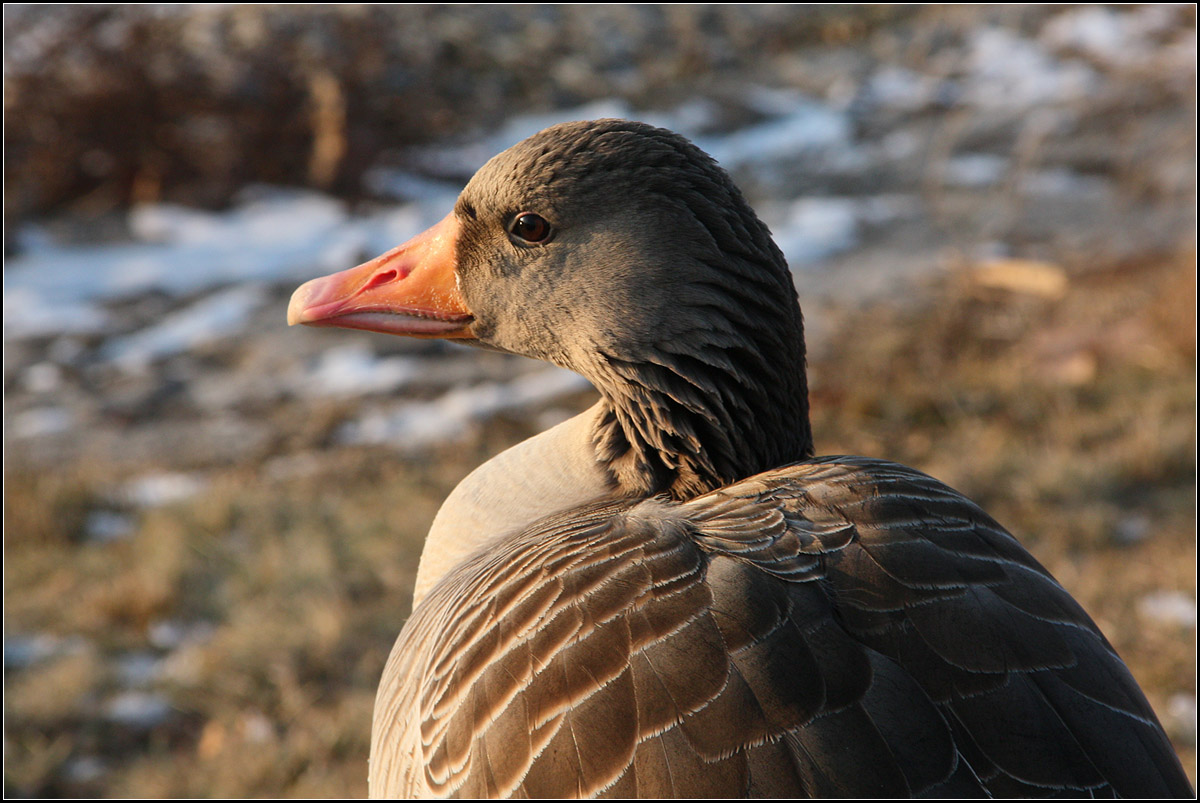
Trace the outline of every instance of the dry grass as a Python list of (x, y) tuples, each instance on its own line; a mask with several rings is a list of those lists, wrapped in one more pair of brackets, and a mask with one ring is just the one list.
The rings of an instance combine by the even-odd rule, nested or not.
[[(80, 642), (31, 667), (6, 673), (6, 794), (140, 797), (363, 796), (373, 691), (388, 650), (405, 617), (422, 534), (441, 500), (459, 477), (490, 454), (532, 432), (527, 422), (500, 420), (477, 442), (419, 460), (403, 460), (381, 450), (332, 450), (322, 454), (314, 472), (277, 477), (266, 464), (218, 469), (214, 483), (189, 501), (140, 514), (133, 537), (112, 543), (93, 543), (81, 536), (88, 512), (103, 505), (113, 469), (100, 465), (67, 466), (56, 474), (7, 469), (5, 518), (6, 631), (47, 633)], [(1128, 662), (1170, 730), (1195, 781), (1195, 733), (1166, 715), (1172, 694), (1194, 694), (1194, 629), (1148, 619), (1137, 600), (1164, 588), (1195, 596), (1195, 255), (1182, 256), (1123, 265), (1074, 279), (1065, 298), (1048, 300), (980, 288), (965, 275), (949, 279), (920, 304), (843, 312), (829, 347), (813, 360), (813, 405), (819, 452), (885, 456), (924, 469), (974, 497), (1023, 540), (1094, 616)], [(139, 652), (165, 662), (150, 684), (172, 707), (167, 720), (148, 731), (114, 721), (106, 713), (131, 682), (114, 669), (114, 657)], [(206, 634), (167, 648), (152, 636), (161, 622), (208, 623)]]
[(966, 272), (950, 280), (924, 304), (901, 309), (884, 307), (848, 315), (840, 330), (855, 339), (843, 339), (814, 364), (813, 403), (818, 452), (880, 455), (920, 468), (968, 494), (1011, 530), (1087, 609), (1129, 665), (1173, 738), (1195, 784), (1195, 722), (1168, 716), (1172, 695), (1195, 693), (1195, 629), (1148, 618), (1138, 603), (1153, 591), (1176, 591), (1196, 600), (1195, 255), (1187, 253), (1090, 272), (1073, 280), (1064, 298), (1053, 300), (979, 288)]

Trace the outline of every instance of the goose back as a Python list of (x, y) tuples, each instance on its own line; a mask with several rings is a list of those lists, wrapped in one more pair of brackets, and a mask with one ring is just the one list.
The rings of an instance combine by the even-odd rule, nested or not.
[(960, 494), (912, 469), (882, 461), (831, 456), (772, 471), (681, 504), (663, 499), (606, 501), (549, 517), (465, 562), (443, 580), (412, 619), (392, 652), (378, 696), (370, 774), (374, 797), (740, 797), (1045, 796), (1188, 796), (1191, 789), (1153, 712), (1121, 661), (1083, 610), (1005, 530)]

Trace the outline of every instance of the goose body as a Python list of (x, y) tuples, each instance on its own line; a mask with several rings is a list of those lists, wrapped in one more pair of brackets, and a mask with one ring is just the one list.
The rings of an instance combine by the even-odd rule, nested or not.
[(549, 361), (579, 371), (601, 391), (596, 407), (486, 462), (455, 489), (435, 519), (420, 565), (413, 611), (390, 655), (377, 696), (369, 773), (372, 797), (1192, 796), (1186, 776), (1151, 708), (1127, 669), (1087, 614), (1011, 535), (971, 501), (931, 477), (895, 463), (859, 457), (814, 457), (808, 415), (802, 322), (789, 272), (768, 233), (722, 170), (686, 139), (640, 123), (606, 120), (553, 126), (494, 158), (469, 182), (450, 216), (426, 233), (365, 265), (304, 284), (292, 298), (288, 322), (450, 338)]

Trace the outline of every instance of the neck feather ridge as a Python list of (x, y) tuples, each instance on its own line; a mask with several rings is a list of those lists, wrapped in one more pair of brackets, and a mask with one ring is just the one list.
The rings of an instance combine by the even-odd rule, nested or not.
[(632, 362), (604, 354), (595, 381), (603, 397), (592, 433), (598, 461), (606, 466), (623, 495), (665, 494), (676, 500), (689, 499), (757, 473), (811, 457), (813, 448), (808, 412), (802, 336), (772, 353), (775, 359), (754, 358), (755, 350), (691, 349), (685, 355), (660, 350), (648, 360)]

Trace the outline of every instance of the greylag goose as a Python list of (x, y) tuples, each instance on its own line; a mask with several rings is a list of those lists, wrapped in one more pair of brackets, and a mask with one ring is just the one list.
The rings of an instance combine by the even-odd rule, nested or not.
[(895, 463), (859, 457), (815, 457), (808, 414), (802, 317), (785, 259), (727, 174), (701, 150), (674, 133), (632, 121), (603, 120), (552, 126), (493, 158), (469, 181), (449, 216), (422, 235), (361, 266), (303, 284), (291, 299), (288, 322), (445, 338), (545, 360), (583, 374), (601, 394), (593, 408), (490, 459), (462, 481), (436, 515), (419, 566), (413, 611), (387, 661), (375, 706), (369, 776), (372, 797), (1105, 796), (1192, 796), (1187, 777), (1142, 691), (1089, 616), (1012, 536), (970, 500), (925, 474)]

